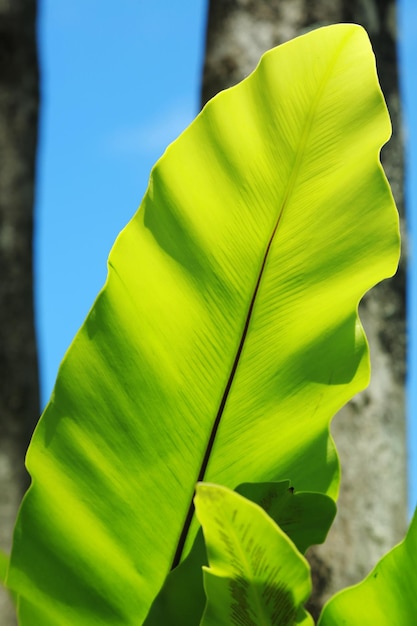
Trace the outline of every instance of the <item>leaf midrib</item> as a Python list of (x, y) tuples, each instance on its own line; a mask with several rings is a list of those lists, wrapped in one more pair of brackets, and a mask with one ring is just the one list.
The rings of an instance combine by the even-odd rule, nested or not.
[[(287, 187), (277, 219), (266, 247), (256, 283), (246, 317), (245, 323), (240, 341), (224, 391), (218, 409), (195, 484), (203, 481), (221, 420), (230, 392), (240, 360), (250, 324), (256, 300), (271, 247), (275, 237), (285, 209), (288, 204), (297, 180), (305, 148), (317, 107), (329, 77), (345, 44), (346, 40), (351, 37), (351, 33), (347, 33), (340, 43), (323, 77), (315, 97), (312, 102), (299, 143), (299, 147), (295, 156), (290, 176), (288, 180)], [(184, 523), (179, 538), (172, 563), (171, 570), (179, 565), (187, 537), (194, 514), (194, 489)]]

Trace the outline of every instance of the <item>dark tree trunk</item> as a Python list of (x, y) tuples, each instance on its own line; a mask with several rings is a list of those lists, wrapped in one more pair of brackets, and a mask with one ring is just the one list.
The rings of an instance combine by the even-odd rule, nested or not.
[[(313, 569), (314, 592), (309, 608), (315, 617), (325, 600), (337, 590), (360, 580), (383, 554), (404, 536), (406, 521), (406, 461), (404, 387), (405, 364), (405, 253), (395, 278), (376, 287), (361, 304), (361, 316), (370, 342), (372, 369), (372, 382), (368, 389), (353, 400), (336, 419), (332, 428), (341, 459), (343, 473), (339, 503), (339, 513), (325, 545), (312, 550), (309, 556)], [(365, 27), (373, 43), (381, 83), (392, 119), (393, 136), (388, 146), (383, 149), (383, 163), (400, 212), (403, 217), (403, 153), (397, 69), (395, 1), (385, 0), (210, 0), (205, 63), (202, 84), (202, 104), (217, 92), (238, 82), (252, 71), (265, 50), (316, 27), (339, 22), (357, 22)]]
[[(32, 237), (35, 161), (38, 120), (38, 70), (36, 36), (36, 0), (0, 0), (0, 266), (1, 270), (0, 289), (0, 545), (6, 552), (10, 550), (12, 531), (17, 511), (27, 480), (24, 464), (24, 457), (30, 436), (39, 414), (38, 372), (33, 315)], [(15, 623), (14, 612), (4, 592), (0, 590), (0, 624), (10, 626)]]

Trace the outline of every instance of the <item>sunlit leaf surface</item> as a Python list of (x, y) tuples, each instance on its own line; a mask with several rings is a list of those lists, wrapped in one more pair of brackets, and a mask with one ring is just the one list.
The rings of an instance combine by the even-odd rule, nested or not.
[(287, 536), (259, 506), (230, 490), (219, 486), (200, 483), (197, 487), (195, 501), (197, 516), (203, 529), (210, 567), (204, 567), (204, 582), (207, 598), (207, 604), (200, 626), (274, 626), (293, 625), (302, 603), (306, 601), (311, 591), (310, 569), (308, 563)]

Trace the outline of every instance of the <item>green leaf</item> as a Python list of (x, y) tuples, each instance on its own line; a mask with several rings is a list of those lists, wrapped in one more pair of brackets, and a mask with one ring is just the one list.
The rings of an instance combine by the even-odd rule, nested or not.
[[(236, 491), (264, 509), (272, 519), (287, 535), (302, 553), (311, 545), (323, 542), (336, 513), (336, 507), (332, 499), (322, 494), (312, 493), (295, 493), (288, 480), (277, 483), (244, 484), (237, 487)], [(169, 574), (164, 585), (155, 600), (143, 626), (178, 626), (194, 626), (199, 623), (204, 610), (206, 598), (204, 593), (202, 567), (208, 563), (203, 536), (200, 529), (189, 553), (182, 563)]]
[(0, 548), (0, 583), (4, 584), (5, 583), (6, 575), (9, 563), (9, 558)]
[(295, 492), (293, 487), (290, 487), (290, 481), (283, 481), (279, 483), (248, 483), (238, 486), (236, 490), (241, 495), (262, 507), (270, 517), (274, 520), (293, 542), (300, 552), (304, 553), (312, 545), (323, 543), (325, 539), (336, 514), (336, 506), (333, 500), (327, 496), (317, 493), (301, 493)]
[(12, 601), (16, 603), (17, 601), (16, 594), (6, 587), (6, 581), (9, 564), (9, 558), (6, 553), (4, 553), (0, 548), (0, 585), (5, 586), (9, 594)]
[(317, 491), (336, 498), (338, 487), (338, 462), (328, 430), (331, 416), (369, 381), (367, 346), (357, 316), (358, 301), (367, 289), (395, 271), (398, 258), (398, 217), (377, 155), (390, 134), (390, 122), (376, 76), (374, 59), (366, 33), (358, 26), (338, 25), (313, 32), (267, 53), (254, 73), (238, 86), (215, 97), (187, 130), (168, 149), (154, 169), (140, 210), (120, 235), (110, 255), (107, 282), (62, 363), (52, 397), (37, 428), (26, 459), (33, 482), (19, 513), (7, 583), (19, 595), (20, 625), (49, 624), (88, 626), (97, 623), (137, 626), (143, 622), (170, 569), (188, 553), (198, 529), (192, 504), (195, 482), (205, 480), (233, 487), (243, 482), (266, 482), (290, 479), (299, 491)]
[(187, 556), (178, 567), (169, 573), (162, 588), (156, 598), (142, 626), (178, 626), (196, 626), (200, 621), (204, 610), (206, 599), (203, 583), (203, 574), (202, 567), (208, 563), (203, 535), (200, 527), (192, 548)]
[(197, 516), (203, 528), (210, 568), (204, 567), (204, 582), (207, 598), (207, 604), (200, 626), (228, 626), (246, 624), (250, 626), (290, 626), (294, 624), (301, 606), (307, 599), (311, 591), (310, 569), (307, 562), (287, 536), (260, 507), (230, 490), (219, 486), (200, 483), (196, 489), (195, 503)]
[(415, 624), (417, 620), (417, 510), (408, 531), (406, 538), (386, 555), (382, 559), (371, 572), (364, 581), (335, 595), (325, 606), (317, 626), (406, 626)]

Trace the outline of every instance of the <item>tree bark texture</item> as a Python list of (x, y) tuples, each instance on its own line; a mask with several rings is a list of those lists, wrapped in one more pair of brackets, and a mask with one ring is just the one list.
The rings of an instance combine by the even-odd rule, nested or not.
[(403, 151), (397, 69), (395, 1), (386, 0), (211, 0), (209, 6), (205, 61), (202, 84), (202, 105), (217, 92), (240, 81), (254, 69), (263, 51), (314, 28), (338, 22), (354, 22), (363, 25), (370, 36), (376, 57), (379, 77), (391, 116), (393, 128), (392, 139), (382, 152), (382, 161), (401, 215), (403, 242), (403, 256), (396, 277), (377, 286), (365, 298), (360, 307), (360, 314), (370, 343), (372, 370), (372, 381), (368, 389), (353, 399), (339, 414), (332, 427), (342, 466), (342, 480), (336, 520), (325, 545), (312, 549), (309, 556), (313, 571), (314, 592), (308, 608), (316, 618), (324, 601), (337, 590), (361, 580), (383, 554), (404, 536), (407, 506), (404, 379), (405, 374), (405, 239), (403, 200)]
[[(38, 121), (38, 69), (36, 35), (36, 0), (0, 0), (0, 525), (0, 547), (9, 552), (17, 510), (28, 481), (24, 465), (24, 458), (29, 439), (39, 415), (38, 371), (33, 313), (32, 238), (35, 162)], [(5, 592), (0, 589), (0, 623), (4, 626), (15, 624), (15, 612)]]

